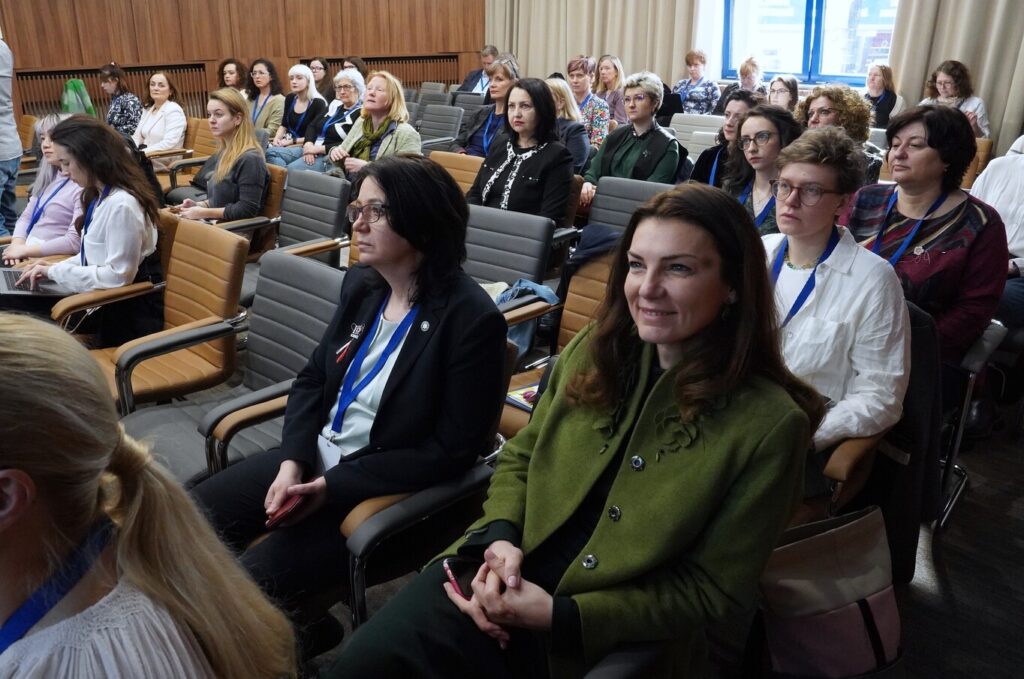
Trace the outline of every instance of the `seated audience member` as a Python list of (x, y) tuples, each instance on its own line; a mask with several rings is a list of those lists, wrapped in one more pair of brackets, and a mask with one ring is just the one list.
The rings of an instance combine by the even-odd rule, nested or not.
[(645, 70), (628, 76), (625, 85), (625, 104), (630, 123), (615, 129), (595, 155), (584, 177), (585, 181), (581, 192), (580, 205), (589, 206), (596, 191), (597, 183), (602, 176), (622, 177), (662, 183), (674, 183), (681, 159), (685, 159), (686, 151), (680, 145), (671, 130), (661, 127), (655, 119), (655, 113), (660, 106), (663, 93), (663, 84), (658, 76)]
[(728, 170), (729, 146), (734, 141), (739, 120), (746, 112), (764, 102), (764, 98), (759, 94), (738, 89), (730, 95), (730, 99), (725, 105), (724, 115), (725, 121), (717, 136), (717, 145), (703, 151), (698, 158), (690, 175), (691, 180), (722, 188)]
[(262, 210), (270, 180), (261, 146), (257, 140), (249, 117), (245, 100), (234, 88), (223, 88), (210, 94), (207, 107), (211, 132), (218, 142), (218, 151), (208, 162), (211, 167), (206, 189), (207, 198), (198, 202), (190, 198), (182, 202), (179, 211), (180, 216), (195, 220), (224, 220), (229, 221), (256, 217)]
[(966, 351), (984, 331), (997, 309), (1006, 278), (1008, 254), (1005, 227), (996, 210), (961, 190), (959, 185), (976, 152), (975, 137), (966, 117), (947, 106), (917, 106), (893, 118), (887, 130), (888, 160), (894, 184), (864, 186), (857, 194), (848, 218), (849, 229), (861, 244), (890, 262), (902, 282), (905, 297), (933, 316), (938, 328), (942, 356), (946, 362), (959, 365)]
[(75, 183), (62, 168), (49, 136), (50, 130), (70, 115), (67, 114), (50, 114), (37, 121), (34, 130), (39, 140), (43, 158), (31, 188), (29, 201), (16, 223), (11, 242), (3, 251), (3, 262), (7, 267), (27, 258), (74, 254), (80, 250), (80, 239), (75, 223), (81, 215), (81, 199), (82, 187)]
[(488, 88), (484, 106), (471, 115), (464, 117), (459, 133), (453, 144), (452, 150), (478, 157), (486, 157), (490, 151), (495, 138), (500, 135), (504, 127), (506, 95), (519, 78), (518, 64), (511, 54), (502, 54), (485, 69), (488, 80)]
[[(58, 263), (35, 262), (25, 270), (19, 282), (35, 286), (38, 280), (48, 278), (75, 292), (119, 287), (135, 282), (162, 280), (157, 244), (158, 204), (144, 172), (128, 152), (124, 139), (110, 127), (86, 115), (75, 115), (55, 126), (49, 134), (54, 154), (73, 182), (83, 189), (80, 200), (82, 215), (74, 222), (82, 240), (79, 252)], [(100, 346), (118, 345), (142, 335), (163, 329), (163, 304), (161, 294), (149, 294), (102, 307), (96, 343)], [(24, 296), (0, 295), (0, 308), (13, 309), (17, 308), (48, 314), (55, 299)]]
[(355, 69), (360, 73), (365, 81), (370, 72), (368, 67), (363, 59), (357, 56), (348, 56), (343, 59), (342, 70)]
[(881, 156), (865, 147), (870, 131), (871, 110), (867, 101), (852, 89), (844, 85), (818, 86), (798, 105), (796, 117), (801, 124), (811, 129), (832, 126), (840, 127), (856, 142), (861, 145), (861, 150), (865, 157), (866, 167), (864, 178), (865, 185), (876, 183), (882, 166)]
[(289, 71), (289, 82), (291, 91), (285, 99), (282, 121), (266, 151), (267, 162), (284, 167), (302, 157), (306, 131), (308, 124), (320, 118), (327, 110), (327, 104), (316, 88), (312, 71), (307, 66), (299, 64), (291, 67)]
[(722, 91), (721, 96), (713, 112), (716, 115), (722, 115), (724, 111), (724, 103), (732, 92), (740, 89), (755, 92), (767, 97), (767, 88), (761, 79), (762, 73), (759, 65), (753, 57), (750, 57), (739, 65), (739, 81), (729, 85)]
[(499, 54), (497, 48), (493, 45), (485, 45), (480, 52), (481, 68), (470, 71), (467, 75), (457, 91), (463, 92), (480, 93), (487, 93), (489, 85), (489, 77), (487, 73), (487, 69), (495, 60)]
[(578, 106), (592, 146), (599, 148), (609, 132), (610, 113), (608, 104), (602, 99), (594, 95), (592, 91), (594, 83), (596, 70), (596, 63), (592, 57), (584, 55), (580, 55), (571, 60), (567, 67), (567, 79)]
[(793, 114), (799, 101), (799, 95), (798, 82), (794, 76), (779, 74), (772, 78), (768, 86), (769, 89), (767, 103), (787, 109)]
[(478, 668), (496, 668), (496, 677), (578, 677), (622, 643), (663, 642), (679, 676), (709, 676), (704, 626), (754, 604), (759, 575), (802, 493), (803, 468), (811, 433), (823, 414), (819, 396), (787, 370), (780, 354), (770, 288), (756, 232), (744, 210), (721, 190), (694, 184), (660, 194), (636, 210), (623, 236), (596, 323), (581, 331), (564, 350), (529, 424), (503, 447), (482, 516), (445, 554), (454, 573), (474, 576), (469, 587), (458, 592), (449, 582), (439, 557), (356, 632), (334, 666), (321, 675), (329, 678), (474, 676)]
[(971, 76), (967, 66), (956, 60), (948, 60), (941, 63), (931, 75), (925, 86), (927, 97), (920, 102), (921, 105), (945, 105), (959, 110), (966, 116), (976, 137), (987, 138), (991, 135), (985, 102), (974, 94)]
[(730, 143), (728, 172), (724, 182), (724, 189), (736, 197), (752, 216), (756, 227), (761, 235), (778, 232), (776, 217), (776, 200), (772, 193), (771, 181), (779, 177), (776, 162), (779, 152), (800, 136), (802, 128), (788, 111), (777, 106), (762, 104), (743, 114), (738, 123), (735, 137)]
[(880, 128), (887, 128), (890, 117), (897, 115), (905, 109), (905, 101), (900, 95), (896, 94), (892, 69), (886, 64), (874, 64), (869, 68), (866, 83), (866, 90), (863, 96), (871, 106), (872, 118), (871, 127)]
[[(360, 262), (347, 272), (335, 317), (290, 391), (280, 447), (249, 457), (199, 484), (193, 492), (217, 531), (235, 551), (260, 586), (294, 616), (301, 636), (305, 660), (340, 642), (341, 625), (327, 614), (322, 594), (347, 581), (348, 557), (339, 525), (352, 508), (370, 497), (415, 491), (464, 473), (493, 444), (489, 437), (504, 397), (503, 368), (506, 326), (502, 316), (482, 288), (459, 268), (464, 257), (468, 210), (462, 190), (441, 166), (422, 157), (398, 156), (371, 163), (360, 172), (355, 189), (358, 198), (347, 209), (360, 250)], [(265, 522), (293, 495), (306, 498), (280, 527), (267, 533)], [(256, 537), (266, 534), (266, 539), (249, 546)]]
[(582, 174), (590, 155), (590, 148), (589, 137), (583, 124), (577, 105), (567, 82), (561, 78), (550, 78), (545, 81), (549, 87), (554, 98), (557, 116), (557, 126), (559, 139), (570, 152), (573, 158), (573, 173)]
[(335, 96), (333, 80), (330, 76), (329, 72), (330, 68), (328, 61), (322, 57), (315, 57), (309, 60), (308, 67), (313, 75), (313, 79), (316, 89), (325, 102), (329, 105), (334, 100)]
[(900, 419), (903, 399), (909, 379), (909, 317), (899, 280), (885, 260), (858, 246), (849, 231), (834, 224), (861, 185), (864, 164), (854, 141), (835, 127), (807, 131), (778, 154), (779, 177), (772, 184), (780, 233), (763, 236), (769, 272), (774, 286), (776, 307), (782, 326), (780, 338), (787, 367), (829, 400), (826, 415), (813, 436), (814, 455), (810, 456), (805, 481), (805, 496), (819, 496), (829, 492), (823, 469), (836, 445), (847, 439), (869, 437), (885, 432)]
[(379, 71), (371, 74), (367, 84), (359, 121), (352, 128), (349, 134), (341, 144), (333, 150), (330, 156), (331, 162), (342, 166), (346, 174), (353, 178), (368, 163), (387, 156), (399, 154), (420, 154), (422, 147), (420, 135), (408, 122), (409, 118), (401, 82), (389, 72)]
[(558, 138), (554, 99), (544, 81), (532, 78), (518, 80), (507, 95), (504, 144), (493, 145), (466, 197), (468, 203), (547, 217), (558, 226), (564, 221), (573, 175), (573, 157)]
[(683, 113), (694, 114), (709, 114), (716, 108), (721, 95), (718, 85), (712, 80), (705, 78), (704, 73), (707, 61), (707, 55), (701, 50), (692, 50), (686, 54), (686, 63), (689, 77), (680, 80), (672, 87), (672, 93), (679, 96)]
[(143, 113), (142, 104), (138, 97), (130, 91), (124, 71), (113, 61), (99, 68), (100, 87), (111, 99), (106, 118), (106, 122), (119, 132), (130, 137), (135, 133)]
[(218, 80), (219, 88), (230, 87), (235, 89), (244, 96), (246, 96), (246, 75), (248, 72), (246, 65), (240, 61), (232, 57), (224, 60), (218, 66)]
[(617, 124), (625, 124), (627, 119), (623, 102), (624, 71), (620, 59), (612, 55), (602, 55), (598, 61), (597, 73), (598, 79), (593, 93), (608, 104), (610, 116)]
[[(187, 120), (183, 109), (177, 102), (177, 89), (167, 74), (163, 72), (155, 72), (149, 80), (149, 91), (144, 102), (145, 108), (132, 137), (136, 145), (148, 155), (171, 149), (181, 148), (184, 142)], [(154, 169), (165, 170), (169, 164), (180, 158), (175, 157), (153, 158)]]
[[(334, 85), (336, 97), (330, 104), (323, 116), (310, 122), (304, 134), (305, 141), (302, 147), (302, 155), (286, 165), (289, 172), (306, 170), (322, 172), (326, 170), (331, 154), (346, 138), (354, 125), (359, 122), (365, 85), (363, 78), (356, 68), (341, 70), (334, 78)], [(268, 162), (276, 162), (270, 158), (268, 153)]]
[(275, 135), (281, 124), (284, 114), (284, 106), (285, 98), (282, 94), (282, 89), (275, 66), (270, 60), (260, 58), (253, 62), (248, 78), (246, 88), (246, 97), (249, 108), (250, 120), (257, 131), (267, 135), (268, 139)]
[(1002, 219), (1006, 229), (1009, 255), (1007, 277), (1004, 290), (995, 316), (1009, 328), (1024, 328), (1024, 279), (1021, 274), (1024, 267), (1024, 170), (1024, 136), (1020, 136), (1014, 143), (1005, 156), (991, 160), (970, 189), (971, 196), (995, 209)]
[(0, 377), (6, 385), (32, 385), (0, 397), (5, 415), (0, 430), (4, 443), (0, 450), (0, 596), (0, 676), (44, 679), (48, 677), (126, 679), (141, 677), (258, 677), (266, 679), (295, 676), (293, 632), (285, 616), (266, 599), (217, 538), (186, 493), (141, 443), (123, 433), (105, 375), (85, 348), (59, 327), (25, 316), (0, 313)]

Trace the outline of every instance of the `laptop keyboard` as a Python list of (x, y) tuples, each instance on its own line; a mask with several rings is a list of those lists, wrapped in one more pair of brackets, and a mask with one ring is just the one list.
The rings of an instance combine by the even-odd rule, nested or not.
[(24, 272), (12, 270), (4, 270), (3, 273), (5, 277), (5, 281), (9, 289), (28, 290), (30, 289), (29, 284), (26, 282), (21, 284), (20, 286), (15, 284)]

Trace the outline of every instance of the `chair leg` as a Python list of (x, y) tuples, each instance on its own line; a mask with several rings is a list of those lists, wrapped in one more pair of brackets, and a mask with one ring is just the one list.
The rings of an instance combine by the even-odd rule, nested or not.
[[(952, 472), (957, 478), (953, 487), (947, 499), (944, 507), (936, 525), (936, 529), (945, 529), (949, 521), (950, 516), (957, 503), (969, 484), (969, 476), (967, 470), (960, 465), (952, 464)], [(946, 464), (947, 468), (951, 465)]]
[(349, 601), (352, 629), (354, 631), (367, 620), (366, 592), (365, 575), (366, 563), (350, 553), (349, 558), (349, 578), (350, 584)]
[[(966, 470), (957, 464), (960, 449), (973, 395), (977, 374), (971, 373), (968, 379), (956, 429), (948, 452), (943, 464), (943, 469), (941, 486), (945, 499), (945, 503), (941, 514), (934, 528), (941, 530), (946, 528), (953, 509), (967, 487), (968, 477)], [(950, 485), (955, 474), (958, 478), (951, 488)], [(945, 495), (948, 488), (950, 493)]]

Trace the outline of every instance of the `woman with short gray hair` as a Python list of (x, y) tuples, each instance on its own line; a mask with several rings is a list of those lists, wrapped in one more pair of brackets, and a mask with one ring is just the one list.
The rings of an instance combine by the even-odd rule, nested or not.
[(322, 172), (327, 169), (325, 163), (331, 150), (340, 145), (360, 116), (365, 84), (362, 74), (354, 68), (340, 70), (333, 79), (335, 98), (330, 104), (325, 114), (315, 119), (307, 126), (301, 155), (285, 165), (289, 171), (313, 171)]

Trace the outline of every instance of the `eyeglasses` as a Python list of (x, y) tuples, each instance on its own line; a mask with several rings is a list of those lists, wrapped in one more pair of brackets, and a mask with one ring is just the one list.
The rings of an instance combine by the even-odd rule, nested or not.
[(647, 99), (646, 95), (642, 94), (638, 94), (633, 96), (625, 96), (623, 99), (624, 104), (628, 105), (634, 102), (638, 104), (642, 103)]
[(269, 76), (269, 72), (265, 71), (253, 71), (249, 74), (253, 77), (268, 76)]
[(335, 91), (348, 91), (356, 89), (352, 84), (343, 84), (341, 85), (335, 85), (334, 88)]
[(745, 136), (741, 137), (738, 143), (741, 150), (747, 150), (752, 143), (759, 147), (765, 145), (775, 136), (774, 133), (767, 131), (762, 131), (757, 133), (753, 137)]
[(784, 88), (774, 88), (770, 89), (770, 94), (774, 95), (777, 94), (789, 93), (789, 92), (788, 88), (782, 87)]
[(820, 117), (823, 116), (828, 117), (835, 113), (836, 109), (832, 108), (826, 108), (822, 108), (809, 110), (808, 114), (808, 118)]
[(323, 71), (326, 69), (322, 66), (310, 66), (310, 70), (313, 71)]
[(772, 195), (781, 201), (787, 200), (791, 193), (796, 191), (800, 204), (806, 207), (812, 207), (819, 203), (824, 194), (834, 194), (841, 195), (841, 192), (833, 190), (827, 190), (816, 184), (810, 184), (802, 186), (793, 185), (784, 180), (773, 180), (770, 182)]
[(346, 210), (346, 216), (350, 223), (355, 223), (361, 216), (366, 224), (374, 224), (383, 216), (388, 209), (388, 206), (384, 204), (373, 204), (359, 205), (356, 203), (351, 203)]

